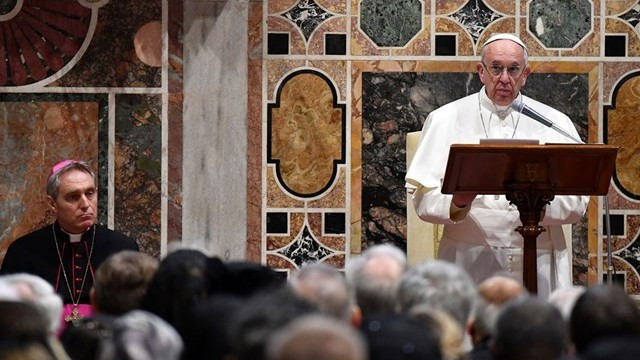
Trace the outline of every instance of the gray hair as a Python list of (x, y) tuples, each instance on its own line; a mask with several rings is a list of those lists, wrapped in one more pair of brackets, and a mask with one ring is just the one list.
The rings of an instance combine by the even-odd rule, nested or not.
[[(350, 285), (355, 296), (356, 301), (364, 314), (378, 312), (393, 312), (396, 306), (397, 286), (400, 277), (406, 268), (406, 254), (400, 249), (395, 246), (388, 244), (379, 244), (366, 249), (359, 257), (352, 258), (347, 262), (345, 271), (347, 280)], [(401, 274), (395, 274), (388, 268), (380, 268), (372, 269), (370, 265), (371, 261), (385, 259), (396, 263), (401, 269)]]
[(277, 331), (269, 340), (267, 347), (267, 359), (272, 360), (298, 359), (313, 360), (327, 360), (340, 359), (363, 360), (367, 359), (367, 348), (361, 334), (345, 323), (320, 315), (307, 315), (299, 318)]
[(447, 312), (464, 330), (468, 319), (472, 316), (477, 298), (477, 292), (475, 284), (465, 270), (455, 264), (442, 260), (430, 260), (416, 265), (405, 273), (400, 281), (398, 289), (398, 303), (401, 311), (410, 313), (415, 306), (426, 305)]
[(90, 175), (93, 179), (95, 186), (96, 182), (96, 178), (94, 172), (90, 168), (86, 162), (78, 161), (71, 162), (52, 174), (47, 180), (46, 191), (48, 195), (55, 199), (56, 199), (59, 191), (60, 181), (60, 177), (65, 173), (73, 169), (82, 171)]
[(183, 349), (183, 342), (180, 336), (172, 326), (161, 318), (151, 313), (140, 310), (134, 310), (116, 319), (112, 327), (112, 336), (103, 340), (99, 347), (97, 359), (102, 360), (118, 359), (127, 360), (152, 360), (156, 359), (179, 360)]
[(353, 307), (353, 302), (349, 287), (344, 276), (335, 268), (323, 263), (310, 263), (305, 265), (298, 271), (293, 273), (289, 280), (290, 285), (297, 294), (318, 306), (321, 311), (336, 318), (341, 320), (350, 321)]
[[(39, 309), (46, 318), (49, 332), (53, 333), (59, 329), (63, 307), (63, 302), (59, 295), (55, 292), (54, 288), (45, 280), (35, 275), (24, 273), (16, 273), (2, 276), (3, 279), (15, 289), (21, 301), (32, 303), (35, 307)], [(16, 287), (22, 284), (27, 286), (31, 290), (31, 294), (25, 294), (20, 292)]]

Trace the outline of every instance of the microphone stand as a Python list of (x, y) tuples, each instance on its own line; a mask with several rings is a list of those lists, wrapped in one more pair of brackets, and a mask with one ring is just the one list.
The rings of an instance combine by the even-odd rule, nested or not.
[[(525, 105), (521, 98), (514, 102), (512, 106), (523, 114), (541, 123), (546, 126), (551, 128), (562, 135), (578, 144), (585, 144), (582, 140), (575, 137), (563, 129), (559, 127), (554, 123), (530, 107)], [(612, 258), (610, 220), (608, 194), (603, 196), (605, 211), (605, 228), (607, 239), (607, 284), (611, 285), (613, 282), (613, 270), (614, 270)]]

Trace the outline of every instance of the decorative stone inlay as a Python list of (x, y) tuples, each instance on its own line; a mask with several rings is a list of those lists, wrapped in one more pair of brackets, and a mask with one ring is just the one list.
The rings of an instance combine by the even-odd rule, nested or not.
[(280, 183), (286, 191), (298, 197), (308, 198), (317, 196), (327, 191), (336, 179), (339, 164), (345, 164), (346, 118), (345, 105), (337, 102), (338, 98), (336, 90), (327, 76), (315, 70), (305, 69), (293, 73), (286, 77), (278, 89), (275, 103), (268, 104), (267, 117), (267, 162), (276, 165), (275, 172)]
[(290, 259), (300, 268), (305, 262), (316, 262), (334, 253), (326, 248), (320, 245), (311, 232), (307, 224), (306, 223), (300, 234), (292, 244), (281, 250), (278, 253)]
[(281, 15), (295, 23), (301, 30), (307, 41), (315, 29), (325, 20), (333, 16), (333, 15), (323, 9), (313, 0), (300, 0), (297, 5)]
[(528, 27), (530, 32), (547, 48), (572, 48), (578, 44), (590, 31), (593, 25), (592, 14), (592, 3), (588, 0), (576, 0), (572, 1), (556, 0), (532, 0), (529, 4), (529, 14), (530, 14)]
[(640, 34), (640, 4), (635, 4), (630, 10), (623, 14), (619, 16), (622, 19), (630, 24), (635, 30), (637, 32)]
[(417, 34), (422, 30), (422, 23), (423, 3), (419, 0), (399, 0), (395, 1), (381, 0), (362, 0), (360, 4), (360, 28), (375, 44), (381, 47), (400, 47), (404, 46)]
[(493, 22), (501, 18), (502, 16), (492, 10), (481, 0), (477, 0), (475, 1), (468, 1), (467, 4), (456, 12), (450, 15), (451, 18), (457, 21), (469, 32), (475, 43), (477, 43), (478, 39), (484, 30)]

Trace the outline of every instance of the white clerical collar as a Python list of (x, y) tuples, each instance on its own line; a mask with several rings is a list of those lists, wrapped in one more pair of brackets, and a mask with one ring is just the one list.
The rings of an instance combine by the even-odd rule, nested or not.
[[(491, 99), (487, 96), (486, 91), (486, 87), (483, 86), (479, 93), (479, 99), (481, 106), (488, 110), (489, 112), (494, 113), (499, 117), (503, 119), (504, 118), (513, 111), (511, 104), (507, 105), (500, 105), (493, 103)], [(516, 99), (523, 95), (519, 94), (516, 98)]]
[(63, 229), (61, 228), (62, 231), (69, 236), (69, 239), (71, 243), (75, 243), (80, 242), (82, 237), (83, 233), (79, 234), (72, 234), (67, 232)]

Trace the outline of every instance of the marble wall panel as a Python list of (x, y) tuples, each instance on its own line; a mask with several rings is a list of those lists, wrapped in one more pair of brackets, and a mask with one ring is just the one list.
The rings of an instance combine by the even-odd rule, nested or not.
[(161, 98), (157, 95), (121, 94), (115, 97), (117, 105), (115, 131), (115, 174), (114, 178), (115, 196), (115, 228), (133, 238), (137, 241), (142, 251), (157, 257), (161, 256), (160, 251), (161, 186), (161, 150), (162, 146), (161, 133), (162, 129), (160, 120)]
[(18, 237), (52, 222), (55, 218), (46, 201), (46, 177), (53, 165), (65, 159), (76, 159), (88, 162), (97, 175), (99, 187), (98, 202), (98, 222), (106, 223), (108, 189), (106, 185), (108, 164), (107, 149), (107, 126), (106, 98), (98, 95), (52, 94), (1, 94), (0, 101), (0, 160), (3, 170), (0, 174), (0, 262), (10, 243)]
[(625, 54), (626, 52), (626, 56), (632, 57), (636, 57), (640, 56), (640, 38), (637, 31), (627, 22), (623, 21), (620, 19), (611, 18), (610, 20), (609, 18), (605, 20), (605, 34), (626, 34), (627, 38), (626, 39), (627, 44)]
[(630, 10), (637, 5), (637, 0), (604, 0), (605, 4), (605, 15), (608, 16), (615, 15), (619, 15), (625, 13)]
[(307, 53), (310, 55), (325, 55), (325, 38), (326, 34), (341, 33), (346, 35), (347, 31), (347, 16), (340, 16), (329, 19), (323, 23), (313, 33), (308, 42), (308, 49)]
[(109, 1), (99, 9), (98, 18), (98, 24), (90, 46), (77, 64), (62, 78), (52, 85), (65, 87), (74, 86), (119, 87), (160, 87), (161, 71), (159, 67), (151, 67), (140, 61), (136, 55), (133, 42), (134, 35), (142, 26), (151, 21), (156, 21), (161, 19), (162, 0), (134, 1)]

